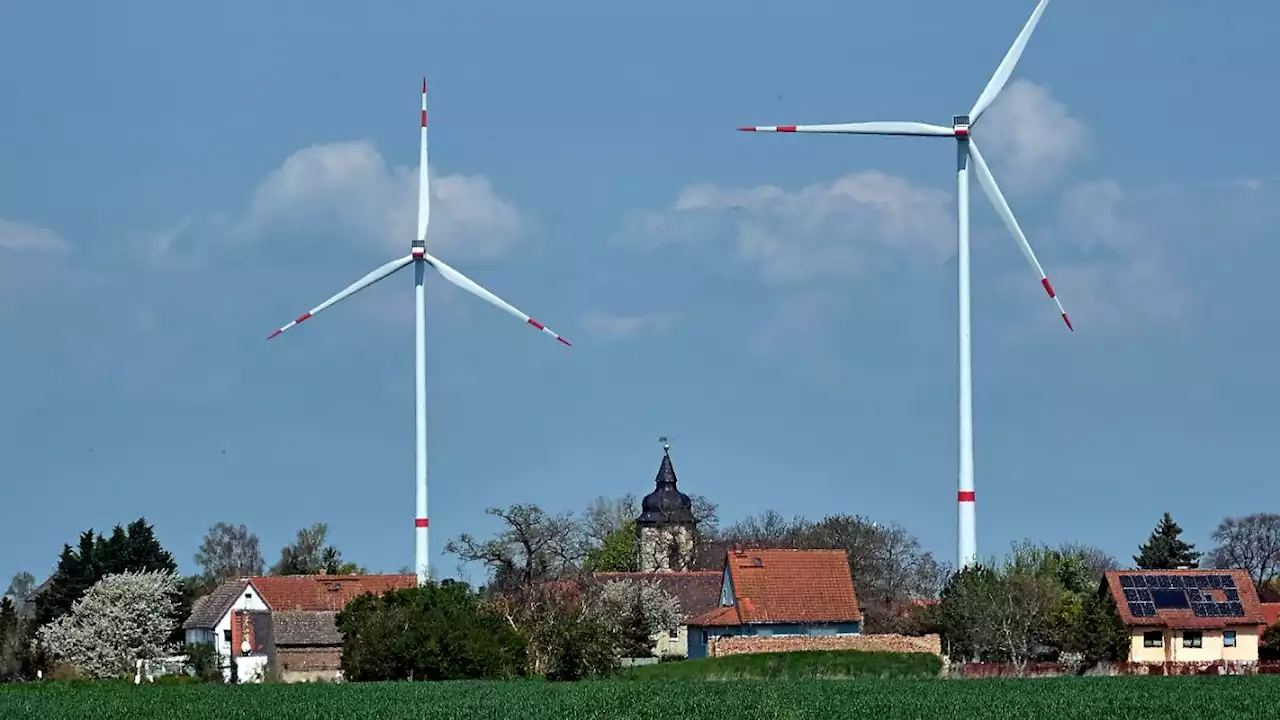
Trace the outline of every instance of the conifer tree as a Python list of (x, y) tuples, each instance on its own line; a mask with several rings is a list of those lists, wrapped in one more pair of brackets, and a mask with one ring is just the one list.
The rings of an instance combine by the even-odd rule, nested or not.
[(1181, 540), (1179, 536), (1183, 531), (1172, 518), (1170, 513), (1166, 512), (1152, 533), (1148, 541), (1139, 547), (1140, 553), (1133, 559), (1138, 568), (1148, 570), (1167, 570), (1176, 569), (1183, 566), (1196, 568), (1202, 553), (1194, 550), (1194, 545)]

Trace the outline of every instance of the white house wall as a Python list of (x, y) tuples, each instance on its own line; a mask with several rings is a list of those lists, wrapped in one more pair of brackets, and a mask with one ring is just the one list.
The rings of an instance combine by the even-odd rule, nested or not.
[(230, 641), (226, 639), (227, 634), (230, 629), (234, 611), (238, 610), (259, 611), (270, 611), (269, 607), (261, 598), (256, 589), (250, 585), (239, 595), (231, 607), (220, 619), (213, 632), (213, 641), (219, 657), (219, 662), (223, 667), (224, 681), (230, 682), (231, 673), (228, 660), (238, 653), (238, 648), (232, 648)]

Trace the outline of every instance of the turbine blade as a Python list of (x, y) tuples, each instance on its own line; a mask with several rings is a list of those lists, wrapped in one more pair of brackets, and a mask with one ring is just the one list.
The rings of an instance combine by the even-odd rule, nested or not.
[(428, 173), (427, 85), (425, 75), (422, 80), (421, 101), (420, 160), (420, 168), (418, 212), (417, 240), (424, 242), (430, 215), (430, 193)]
[(1008, 82), (1028, 42), (1050, 0), (1040, 0), (1029, 19), (975, 103), (969, 114), (970, 124), (975, 124), (981, 116), (995, 100)]
[(570, 342), (532, 318), (487, 290), (447, 264), (430, 254), (426, 254), (424, 258), (440, 275), (450, 282), (518, 318), (535, 328), (553, 337), (563, 344), (571, 346)]
[(891, 122), (874, 122), (816, 125), (766, 126), (749, 126), (737, 128), (739, 131), (752, 132), (788, 132), (813, 133), (924, 136), (953, 136), (955, 131), (951, 128), (916, 122)]
[(355, 293), (368, 287), (389, 276), (412, 262), (412, 256), (407, 256), (387, 263), (373, 271), (288, 324), (278, 329), (269, 335), (267, 339), (271, 339), (286, 331)]
[(1014, 237), (1025, 257), (1040, 277), (1043, 288), (1055, 302), (1067, 327), (1073, 331), (1073, 326), (1060, 300), (1057, 296), (1024, 234), (975, 143), (970, 139), (969, 144), (969, 151), (979, 183), (993, 204), (996, 210)]

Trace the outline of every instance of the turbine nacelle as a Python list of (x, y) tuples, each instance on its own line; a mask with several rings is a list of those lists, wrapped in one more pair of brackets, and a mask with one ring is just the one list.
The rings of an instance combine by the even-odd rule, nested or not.
[(969, 115), (958, 115), (953, 117), (953, 130), (955, 137), (959, 140), (965, 140), (969, 138), (971, 124)]

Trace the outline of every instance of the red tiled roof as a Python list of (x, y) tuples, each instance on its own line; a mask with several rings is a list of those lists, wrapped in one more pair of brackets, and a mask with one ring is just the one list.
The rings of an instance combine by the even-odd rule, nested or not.
[(314, 575), (253, 577), (248, 580), (257, 590), (260, 596), (273, 611), (340, 611), (354, 598), (365, 593), (380, 594), (388, 590), (410, 588), (417, 586), (417, 579), (414, 574), (398, 575)]
[[(1262, 624), (1264, 618), (1253, 582), (1246, 570), (1198, 570), (1129, 570), (1109, 571), (1105, 573), (1104, 580), (1115, 601), (1120, 617), (1127, 626), (1141, 626), (1168, 627), (1174, 629), (1220, 629), (1233, 626)], [(1226, 618), (1220, 617), (1197, 617), (1191, 609), (1178, 609), (1156, 608), (1156, 617), (1134, 617), (1130, 611), (1120, 581), (1121, 575), (1154, 575), (1187, 576), (1211, 575), (1230, 575), (1235, 583), (1244, 612), (1243, 617)], [(1201, 593), (1212, 593), (1218, 601), (1226, 600), (1222, 589), (1210, 589), (1200, 588)]]
[(692, 626), (727, 626), (756, 623), (859, 622), (863, 617), (859, 609), (845, 550), (752, 549), (730, 551), (725, 558), (735, 598), (733, 607), (715, 609), (689, 622)]
[(1280, 622), (1280, 603), (1260, 603), (1259, 608), (1263, 616), (1264, 621), (1259, 627), (1259, 637), (1270, 627)]

